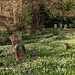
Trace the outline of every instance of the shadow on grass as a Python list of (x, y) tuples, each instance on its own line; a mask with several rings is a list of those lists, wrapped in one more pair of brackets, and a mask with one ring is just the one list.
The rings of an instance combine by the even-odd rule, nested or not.
[(2, 51), (4, 50), (0, 50), (0, 53), (4, 52)]
[(0, 62), (0, 67), (4, 66), (4, 64)]
[(64, 57), (65, 58), (71, 56), (72, 58), (72, 53), (68, 54), (64, 54), (58, 55), (56, 56), (61, 58)]
[(71, 39), (65, 36), (67, 35), (61, 35), (59, 36), (58, 34), (58, 36), (51, 38), (54, 40), (68, 40)]
[[(69, 30), (67, 30), (61, 29), (63, 30), (59, 29), (49, 28), (50, 29), (46, 29), (43, 33), (43, 30), (39, 35), (39, 33), (27, 35), (26, 36), (25, 31), (16, 31), (16, 34), (17, 33), (21, 33), (22, 35), (22, 39), (24, 42), (25, 43), (32, 43), (36, 42), (36, 38), (37, 40), (37, 41), (41, 39), (53, 37), (53, 35), (57, 35), (63, 32), (69, 32)], [(3, 37), (8, 37), (7, 40), (6, 45), (11, 45), (11, 42), (10, 37), (15, 31), (8, 31), (4, 32), (6, 31), (2, 32), (1, 30), (0, 34), (1, 38), (3, 35)], [(67, 37), (63, 36), (59, 36), (53, 39), (56, 40), (60, 40), (65, 39), (63, 40), (68, 39)], [(25, 42), (28, 40), (29, 41), (30, 40), (30, 41), (31, 42)], [(31, 41), (31, 40), (35, 40), (33, 41)], [(52, 35), (51, 36), (51, 34), (52, 34)], [(7, 36), (7, 35), (8, 35), (9, 36)]]

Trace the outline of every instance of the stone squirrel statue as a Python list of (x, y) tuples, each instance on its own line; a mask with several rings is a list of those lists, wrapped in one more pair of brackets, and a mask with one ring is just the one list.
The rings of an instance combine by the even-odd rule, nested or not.
[(69, 48), (69, 44), (67, 43), (65, 43), (64, 48), (67, 49)]

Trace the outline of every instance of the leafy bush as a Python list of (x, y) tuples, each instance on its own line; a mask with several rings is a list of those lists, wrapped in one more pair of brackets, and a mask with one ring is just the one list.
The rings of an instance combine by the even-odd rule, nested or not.
[(72, 22), (73, 24), (74, 29), (75, 27), (75, 20), (73, 20)]
[(23, 18), (22, 23), (24, 26), (29, 25), (31, 25), (33, 22), (33, 14), (31, 10), (32, 10), (29, 4), (26, 5), (25, 3), (23, 13)]
[(73, 28), (73, 24), (69, 24), (68, 28), (69, 26), (69, 28)]

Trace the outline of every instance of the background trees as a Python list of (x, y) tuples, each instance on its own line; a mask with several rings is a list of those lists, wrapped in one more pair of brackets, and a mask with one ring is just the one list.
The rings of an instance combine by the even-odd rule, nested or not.
[(22, 6), (23, 11), (22, 9), (22, 15), (16, 15), (17, 17), (17, 21), (18, 21), (16, 25), (15, 25), (17, 30), (24, 30), (26, 31), (31, 30), (35, 32), (35, 31), (40, 30), (45, 27), (53, 27), (53, 26), (56, 22), (58, 25), (62, 23), (63, 25), (66, 24), (67, 24), (69, 28), (71, 28), (75, 27), (74, 24), (75, 26), (75, 0), (21, 0), (23, 1), (22, 4), (23, 8)]
[[(63, 24), (68, 24), (68, 27), (74, 27), (75, 22), (74, 18), (75, 20), (75, 0), (41, 0), (35, 1), (37, 0), (31, 0), (31, 1), (27, 3), (30, 3), (31, 7), (31, 9), (33, 11), (28, 12), (30, 13), (30, 12), (34, 15), (32, 17), (33, 19), (31, 19), (31, 16), (30, 16), (29, 20), (30, 22), (30, 19), (33, 20), (34, 21), (29, 24), (31, 24), (37, 28), (40, 29), (38, 28), (42, 25), (46, 27), (53, 27), (54, 23), (57, 23), (58, 25), (62, 23)], [(24, 13), (26, 18), (27, 18), (26, 14)], [(28, 7), (27, 10), (29, 10)], [(26, 21), (25, 18), (24, 20)], [(27, 14), (29, 15), (31, 14)]]

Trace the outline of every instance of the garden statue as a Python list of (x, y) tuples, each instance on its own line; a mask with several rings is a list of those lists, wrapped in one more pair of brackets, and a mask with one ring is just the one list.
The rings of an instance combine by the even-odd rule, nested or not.
[(65, 43), (64, 48), (67, 49), (69, 48), (69, 44), (67, 43)]
[(13, 47), (14, 46), (19, 43), (22, 43), (22, 39), (21, 36), (23, 35), (15, 33), (10, 36)]
[(22, 44), (22, 40), (21, 36), (23, 35), (15, 33), (10, 36), (12, 44), (14, 47), (15, 52), (16, 60), (24, 60), (26, 57), (26, 53), (24, 45)]

